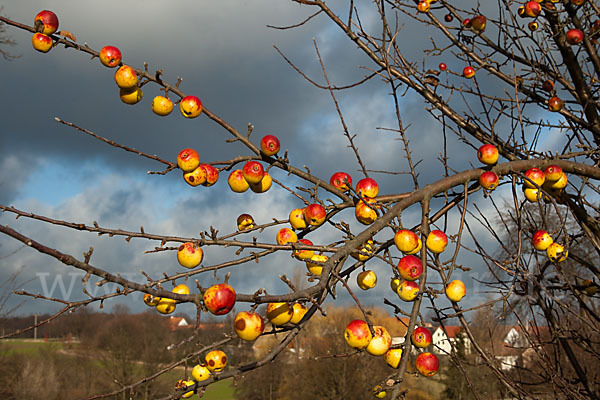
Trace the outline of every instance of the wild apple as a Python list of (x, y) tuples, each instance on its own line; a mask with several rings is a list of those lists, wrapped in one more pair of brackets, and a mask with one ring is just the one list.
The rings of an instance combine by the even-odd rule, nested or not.
[(264, 172), (263, 178), (262, 178), (260, 182), (256, 183), (257, 184), (251, 183), (249, 185), (251, 190), (256, 193), (264, 193), (268, 191), (272, 185), (273, 180), (272, 179), (272, 178), (268, 172)]
[(141, 88), (135, 87), (131, 89), (125, 89), (121, 88), (119, 95), (122, 102), (126, 104), (133, 105), (138, 103), (142, 99), (143, 95)]
[(466, 289), (465, 285), (462, 281), (458, 280), (454, 280), (446, 285), (445, 291), (447, 298), (453, 302), (459, 302), (466, 294)]
[(526, 3), (524, 7), (524, 15), (528, 17), (534, 18), (540, 15), (540, 14), (542, 10), (541, 5), (537, 2), (533, 0), (531, 0)]
[(545, 176), (543, 171), (536, 167), (532, 167), (525, 172), (524, 176), (529, 179), (524, 179), (523, 182), (524, 186), (528, 188), (537, 188), (540, 186), (542, 186), (545, 181)]
[(364, 244), (360, 246), (354, 251), (351, 254), (352, 257), (360, 261), (366, 261), (372, 256), (374, 248), (374, 243), (372, 239), (368, 239)]
[(377, 398), (383, 399), (384, 398), (388, 395), (381, 385), (376, 385), (373, 389), (373, 395)]
[(336, 172), (331, 176), (330, 180), (330, 184), (340, 190), (345, 191), (349, 190), (352, 186), (352, 179), (350, 175), (345, 172)]
[(478, 15), (471, 19), (471, 27), (474, 31), (479, 33), (484, 31), (485, 30), (486, 22), (486, 17), (482, 15)]
[(363, 178), (357, 183), (356, 188), (357, 193), (362, 197), (369, 198), (374, 198), (378, 195), (379, 189), (379, 185), (374, 179), (370, 178)]
[(298, 240), (297, 236), (295, 232), (289, 228), (281, 228), (278, 232), (276, 236), (276, 242), (280, 245), (285, 245), (289, 243), (294, 243), (298, 241)]
[(369, 225), (373, 223), (377, 219), (378, 215), (374, 204), (368, 204), (361, 200), (359, 200), (355, 208), (355, 216), (357, 220), (361, 223), (365, 225)]
[(206, 172), (206, 181), (202, 183), (203, 186), (208, 187), (212, 186), (213, 185), (218, 181), (219, 177), (219, 173), (217, 169), (211, 165), (209, 164), (200, 164), (199, 167), (203, 168)]
[(199, 165), (192, 171), (183, 173), (183, 177), (186, 182), (190, 185), (194, 187), (198, 186), (206, 182), (207, 177), (206, 174), (206, 170)]
[(353, 348), (359, 349), (363, 349), (367, 347), (372, 339), (372, 335), (368, 325), (365, 321), (357, 319), (350, 322), (345, 329), (344, 333), (344, 337), (348, 345)]
[(489, 165), (493, 165), (497, 163), (499, 156), (498, 150), (495, 145), (489, 144), (483, 144), (478, 150), (477, 154), (478, 160), (484, 164)]
[(131, 66), (127, 65), (123, 65), (116, 71), (114, 77), (115, 81), (119, 88), (124, 89), (131, 89), (137, 86), (138, 80), (137, 74)]
[(151, 108), (154, 113), (160, 116), (165, 116), (170, 114), (173, 110), (174, 106), (172, 101), (166, 97), (158, 95), (154, 97)]
[(519, 6), (521, 7), (518, 7), (517, 13), (519, 17), (524, 18), (526, 17), (525, 12), (525, 7), (523, 6)]
[(176, 308), (176, 301), (172, 299), (166, 298), (160, 298), (160, 299), (157, 305), (156, 304), (156, 309), (159, 313), (164, 314), (170, 314), (174, 312)]
[(390, 286), (393, 292), (397, 293), (398, 288), (401, 282), (402, 282), (399, 278), (395, 277), (392, 277), (390, 282)]
[(413, 255), (418, 253), (421, 251), (422, 247), (422, 241), (420, 237), (418, 239), (418, 244), (416, 248), (412, 251), (404, 253), (408, 255)]
[(394, 349), (390, 349), (385, 353), (384, 358), (385, 362), (391, 367), (397, 369), (399, 366), (401, 360), (402, 354), (402, 349), (400, 348), (396, 348)]
[(195, 118), (201, 114), (203, 109), (202, 103), (198, 97), (189, 95), (181, 99), (180, 106), (180, 110), (183, 116), (187, 118)]
[(367, 347), (366, 350), (369, 354), (376, 356), (380, 356), (385, 354), (389, 350), (392, 341), (391, 336), (385, 327), (381, 326), (373, 326), (374, 334)]
[(49, 36), (38, 32), (33, 35), (32, 40), (32, 45), (34, 49), (43, 53), (47, 53), (51, 50), (53, 43), (52, 38)]
[(304, 218), (304, 208), (298, 208), (292, 210), (289, 215), (289, 221), (293, 229), (300, 230), (306, 228), (307, 226), (306, 220)]
[(420, 353), (417, 357), (415, 363), (416, 369), (423, 375), (427, 377), (433, 376), (438, 372), (439, 368), (439, 361), (437, 357), (432, 353), (427, 352), (425, 353)]
[(245, 179), (243, 173), (241, 169), (236, 169), (229, 174), (228, 181), (228, 185), (230, 186), (231, 190), (237, 193), (241, 193), (247, 191), (249, 188), (249, 184)]
[(559, 97), (555, 96), (551, 97), (548, 101), (548, 107), (550, 111), (555, 112), (559, 112), (564, 106), (564, 102)]
[(426, 241), (426, 247), (432, 252), (437, 254), (442, 253), (445, 249), (448, 243), (448, 239), (446, 235), (443, 231), (439, 230), (432, 230), (429, 234)]
[(551, 244), (550, 245), (546, 250), (549, 260), (556, 263), (564, 261), (568, 256), (568, 251), (565, 250), (563, 245), (555, 242)]
[(565, 188), (568, 182), (567, 175), (563, 172), (560, 176), (558, 180), (554, 181), (547, 181), (543, 184), (544, 189), (553, 190), (560, 190)]
[(248, 341), (252, 341), (259, 337), (263, 333), (265, 325), (263, 320), (259, 313), (253, 312), (242, 311), (237, 314), (234, 320), (234, 329), (237, 335), (242, 339)]
[(223, 370), (227, 364), (227, 357), (225, 353), (221, 350), (213, 350), (206, 354), (205, 359), (206, 367), (212, 372), (219, 372)]
[(235, 290), (228, 284), (223, 283), (221, 284), (216, 284), (210, 287), (204, 292), (203, 299), (204, 304), (208, 310), (210, 312), (215, 315), (223, 315), (229, 313), (235, 304), (236, 296)]
[(144, 295), (144, 303), (149, 306), (152, 307), (153, 307), (157, 306), (160, 300), (160, 297), (156, 297), (150, 294), (146, 293)]
[(449, 13), (447, 14), (445, 14), (444, 18), (445, 22), (448, 22), (449, 23), (453, 21), (453, 15)]
[(466, 78), (470, 78), (474, 77), (475, 73), (475, 70), (470, 66), (466, 66), (463, 70), (463, 76)]
[(293, 324), (297, 324), (301, 321), (304, 316), (308, 311), (307, 307), (300, 303), (294, 303), (292, 307), (293, 315), (290, 321)]
[(396, 292), (401, 300), (409, 302), (413, 301), (417, 297), (419, 293), (419, 286), (416, 282), (403, 280), (399, 285)]
[(107, 67), (112, 68), (116, 67), (121, 63), (122, 57), (121, 51), (117, 47), (113, 46), (105, 46), (100, 50), (99, 55), (99, 59), (102, 64)]
[(262, 153), (267, 156), (272, 156), (279, 152), (280, 148), (280, 143), (277, 137), (273, 135), (265, 135), (261, 140), (260, 145)]
[(289, 322), (293, 315), (293, 310), (287, 302), (276, 302), (274, 303), (270, 303), (267, 305), (267, 309), (266, 313), (267, 317), (272, 324), (276, 326), (283, 325)]
[(442, 62), (443, 63), (440, 63), (438, 67), (440, 70), (441, 71), (445, 71), (447, 70), (447, 66), (446, 64)]
[(578, 29), (574, 28), (569, 30), (568, 30), (566, 34), (566, 40), (570, 45), (574, 45), (579, 43), (583, 40), (584, 36), (582, 31)]
[(536, 21), (530, 21), (528, 24), (528, 29), (533, 32), (537, 30), (539, 27), (539, 23)]
[(551, 92), (554, 90), (554, 84), (553, 82), (549, 80), (545, 80), (542, 84), (542, 90), (543, 90), (550, 93)]
[(470, 18), (465, 18), (462, 23), (465, 28), (471, 28), (472, 24), (472, 22)]
[(321, 204), (313, 203), (304, 208), (304, 218), (307, 224), (314, 226), (319, 226), (323, 224), (327, 216), (325, 208)]
[(479, 182), (480, 186), (487, 190), (493, 190), (498, 186), (499, 182), (499, 178), (497, 174), (495, 172), (491, 171), (485, 171), (480, 175), (479, 180)]
[(376, 286), (377, 280), (377, 276), (374, 271), (370, 270), (367, 270), (363, 271), (357, 275), (357, 285), (363, 290), (367, 290), (372, 288)]
[(260, 182), (263, 178), (265, 172), (263, 166), (257, 161), (248, 161), (242, 169), (243, 175), (246, 181), (250, 184), (256, 184)]
[(34, 26), (37, 32), (47, 35), (50, 35), (54, 33), (58, 30), (59, 24), (58, 18), (54, 12), (47, 10), (43, 10), (36, 15), (34, 19)]
[(421, 260), (417, 257), (413, 255), (406, 255), (400, 259), (397, 268), (399, 273), (402, 278), (408, 281), (414, 281), (422, 275), (423, 271), (423, 266)]
[(538, 202), (541, 196), (541, 192), (536, 188), (527, 188), (523, 187), (523, 191), (526, 198), (529, 202)]
[(411, 336), (411, 340), (414, 346), (420, 348), (425, 348), (429, 346), (432, 342), (432, 335), (430, 330), (424, 327), (416, 327), (413, 332)]
[(418, 2), (417, 7), (418, 11), (424, 13), (428, 12), (430, 9), (430, 4), (429, 2), (425, 0), (422, 0)]
[(539, 230), (534, 233), (532, 240), (532, 244), (535, 249), (539, 251), (546, 251), (549, 246), (553, 243), (553, 239), (547, 231), (543, 230)]
[(178, 154), (177, 159), (177, 164), (180, 169), (185, 172), (191, 172), (199, 166), (200, 162), (200, 156), (195, 150), (190, 148), (182, 149)]
[(177, 259), (180, 265), (184, 267), (189, 269), (197, 267), (202, 262), (203, 258), (203, 250), (196, 243), (192, 242), (186, 242), (179, 246), (177, 253)]
[(253, 217), (249, 214), (244, 214), (246, 213), (239, 215), (236, 221), (237, 226), (239, 231), (243, 231), (248, 230), (254, 228), (254, 222)]
[[(175, 385), (175, 389), (178, 389), (185, 390), (189, 387), (193, 387), (196, 383), (192, 380), (185, 380), (181, 379), (177, 381)], [(194, 395), (194, 391), (192, 390), (181, 394), (182, 399), (183, 398), (188, 398), (193, 396)]]
[[(310, 260), (314, 255), (314, 250), (301, 249), (293, 251), (293, 255), (294, 257), (300, 260)], [(311, 241), (307, 239), (300, 239), (297, 243), (309, 246), (313, 245), (312, 241)]]
[(313, 275), (320, 276), (322, 272), (323, 266), (322, 264), (326, 262), (329, 258), (325, 255), (321, 254), (314, 254), (310, 259), (310, 261), (306, 261), (306, 266), (309, 272)]
[(195, 381), (200, 382), (206, 380), (210, 377), (210, 371), (205, 364), (198, 364), (193, 367), (192, 372), (192, 376)]
[(418, 236), (413, 232), (409, 230), (405, 229), (401, 229), (395, 233), (394, 238), (394, 243), (399, 250), (404, 253), (412, 252), (417, 248), (419, 240)]
[(190, 288), (185, 284), (179, 284), (172, 289), (172, 292), (178, 294), (183, 294), (187, 295), (191, 293), (190, 290)]
[(544, 170), (545, 180), (548, 181), (558, 181), (561, 177), (563, 175), (563, 171), (562, 168), (556, 165), (550, 165)]

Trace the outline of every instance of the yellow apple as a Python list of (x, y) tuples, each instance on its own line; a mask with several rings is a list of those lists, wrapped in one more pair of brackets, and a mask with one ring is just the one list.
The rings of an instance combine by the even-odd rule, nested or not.
[(152, 111), (156, 114), (160, 116), (165, 116), (170, 114), (174, 108), (173, 103), (171, 100), (163, 96), (155, 96), (152, 102)]
[(290, 321), (290, 322), (294, 324), (298, 324), (302, 319), (306, 313), (307, 313), (308, 309), (307, 307), (300, 303), (294, 303), (292, 307), (293, 313), (293, 315)]
[(291, 225), (293, 229), (299, 230), (304, 229), (308, 226), (304, 218), (304, 208), (296, 208), (291, 211), (289, 215), (289, 220)]
[(289, 323), (293, 315), (293, 310), (287, 302), (277, 302), (275, 303), (269, 303), (267, 306), (267, 317), (272, 324), (277, 326)]
[(205, 364), (199, 364), (195, 365), (192, 371), (192, 377), (193, 377), (195, 381), (200, 382), (206, 380), (210, 377), (211, 372), (210, 371)]
[(184, 267), (189, 269), (197, 267), (201, 263), (203, 259), (203, 250), (196, 243), (192, 242), (186, 242), (179, 246), (177, 253), (177, 259), (180, 265)]
[(323, 267), (323, 265), (317, 263), (325, 263), (328, 259), (329, 258), (325, 255), (321, 254), (315, 254), (311, 257), (310, 261), (306, 261), (306, 266), (309, 272), (314, 275), (319, 276), (321, 275)]
[(384, 355), (389, 349), (392, 341), (391, 336), (385, 327), (381, 326), (373, 326), (374, 334), (367, 347), (366, 350), (369, 354), (376, 356)]
[(466, 287), (464, 283), (459, 280), (454, 280), (446, 285), (445, 291), (447, 298), (453, 302), (459, 302), (466, 294)]
[(219, 372), (223, 370), (227, 364), (227, 357), (225, 353), (221, 350), (213, 350), (206, 354), (205, 359), (206, 367), (212, 372)]
[(367, 290), (372, 288), (376, 286), (377, 281), (377, 277), (374, 271), (370, 270), (365, 270), (358, 274), (357, 279), (357, 283), (359, 287), (363, 290)]
[(125, 89), (121, 88), (119, 93), (121, 101), (126, 104), (133, 105), (138, 103), (143, 98), (143, 93), (141, 89), (136, 87), (129, 89)]
[(131, 66), (127, 65), (122, 65), (115, 73), (114, 78), (119, 88), (124, 89), (131, 89), (137, 86), (138, 82), (137, 74)]
[(234, 320), (234, 328), (237, 335), (242, 339), (248, 341), (252, 341), (259, 337), (264, 330), (265, 325), (263, 320), (259, 313), (253, 312), (242, 311), (237, 314)]

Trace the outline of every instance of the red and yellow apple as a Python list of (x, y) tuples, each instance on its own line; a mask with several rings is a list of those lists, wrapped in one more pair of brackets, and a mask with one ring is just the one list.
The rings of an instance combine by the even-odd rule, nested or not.
[(47, 35), (51, 35), (57, 31), (59, 26), (59, 22), (57, 17), (55, 13), (49, 10), (41, 10), (34, 18), (34, 26), (37, 32)]
[(305, 219), (304, 218), (304, 208), (296, 208), (291, 211), (289, 215), (289, 221), (293, 229), (299, 230), (303, 229), (307, 227), (307, 223)]
[(319, 226), (323, 224), (327, 216), (325, 208), (321, 204), (317, 203), (313, 203), (304, 208), (304, 218), (307, 224), (314, 226)]
[(491, 171), (485, 171), (480, 175), (479, 179), (479, 183), (481, 187), (487, 190), (493, 190), (497, 187), (499, 183), (499, 178), (498, 176), (495, 172)]
[(291, 321), (291, 319), (293, 316), (293, 310), (287, 302), (276, 302), (267, 304), (267, 309), (266, 313), (267, 317), (272, 324), (276, 326), (283, 325)]
[(413, 232), (409, 230), (405, 229), (401, 229), (396, 232), (394, 236), (394, 243), (399, 250), (404, 253), (408, 253), (413, 251), (417, 248), (419, 243), (419, 239), (417, 235)]
[(100, 50), (99, 55), (99, 59), (102, 65), (107, 66), (105, 67), (113, 68), (117, 66), (121, 63), (122, 57), (121, 51), (117, 47), (113, 46), (105, 46)]
[(330, 184), (340, 190), (345, 191), (349, 190), (352, 186), (352, 179), (348, 173), (344, 172), (336, 172), (331, 176), (330, 180)]
[(409, 302), (413, 301), (418, 296), (419, 292), (419, 286), (416, 282), (403, 280), (398, 286), (396, 292), (401, 300)]
[(265, 325), (263, 320), (259, 313), (254, 312), (242, 311), (237, 314), (234, 320), (234, 329), (237, 335), (242, 339), (248, 341), (252, 341), (259, 337), (263, 333)]
[(478, 149), (477, 156), (479, 161), (487, 165), (493, 165), (497, 163), (499, 156), (498, 150), (495, 145), (489, 144), (484, 144)]
[(357, 193), (362, 197), (369, 198), (374, 198), (378, 195), (379, 191), (379, 185), (374, 179), (370, 178), (364, 178), (357, 182), (356, 189)]
[(47, 53), (51, 50), (53, 43), (52, 38), (49, 36), (38, 32), (33, 35), (32, 40), (32, 45), (34, 49), (43, 53)]
[(432, 353), (426, 352), (424, 353), (420, 353), (417, 357), (415, 362), (415, 366), (418, 371), (423, 375), (427, 377), (433, 376), (438, 372), (439, 368), (439, 361), (437, 357)]
[(471, 19), (471, 27), (474, 31), (479, 33), (484, 31), (486, 26), (486, 17), (482, 15), (477, 15)]
[(432, 252), (437, 254), (442, 253), (445, 249), (448, 243), (448, 239), (446, 235), (443, 231), (439, 230), (432, 230), (429, 234), (426, 241), (426, 247)]
[(223, 283), (221, 284), (216, 284), (208, 288), (203, 295), (203, 301), (208, 311), (215, 315), (223, 315), (229, 313), (235, 304), (236, 298), (236, 292), (230, 285)]
[(421, 348), (425, 348), (429, 346), (432, 342), (432, 335), (430, 330), (424, 327), (416, 327), (413, 332), (411, 336), (411, 341), (415, 347)]
[(184, 267), (189, 269), (194, 268), (202, 263), (203, 257), (203, 251), (197, 243), (191, 242), (186, 242), (179, 246), (177, 253), (177, 259), (180, 265)]
[(554, 90), (554, 83), (550, 80), (545, 80), (542, 84), (542, 90), (543, 90), (550, 93), (551, 92)]
[(550, 244), (548, 248), (546, 250), (548, 259), (553, 262), (557, 262), (556, 263), (564, 261), (568, 256), (568, 251), (564, 249), (564, 246), (558, 243), (554, 242), (555, 243)]
[(543, 171), (536, 167), (532, 167), (525, 172), (524, 176), (529, 179), (523, 179), (523, 183), (526, 188), (536, 188), (543, 185), (545, 181), (545, 176)]
[(249, 189), (249, 184), (244, 177), (242, 169), (236, 169), (231, 172), (228, 178), (228, 184), (232, 191), (239, 193), (243, 193)]
[[(302, 249), (297, 249), (299, 250), (294, 250), (293, 255), (297, 259), (305, 261), (306, 260), (310, 260), (314, 255), (314, 250)], [(312, 241), (311, 241), (307, 239), (300, 239), (297, 243), (309, 246), (313, 245)]]
[(539, 251), (546, 251), (549, 246), (553, 243), (553, 239), (547, 231), (543, 230), (539, 230), (534, 233), (532, 240), (532, 244), (535, 249)]
[(172, 101), (166, 97), (158, 95), (154, 97), (151, 108), (154, 113), (160, 116), (165, 116), (170, 114), (173, 110), (174, 106)]
[(144, 296), (144, 303), (149, 306), (152, 307), (153, 307), (157, 306), (160, 300), (160, 297), (156, 297), (148, 293), (145, 293)]
[(186, 183), (194, 187), (198, 186), (206, 182), (207, 177), (205, 169), (199, 165), (192, 171), (183, 173), (183, 177)]
[(445, 293), (448, 299), (453, 302), (459, 302), (466, 294), (466, 286), (462, 281), (458, 280), (453, 280), (447, 284), (445, 289)]
[(181, 99), (180, 106), (180, 110), (183, 116), (187, 118), (195, 118), (201, 114), (203, 109), (202, 103), (198, 97), (189, 95)]
[(376, 356), (380, 356), (385, 354), (389, 349), (391, 345), (392, 341), (391, 336), (385, 327), (381, 326), (373, 326), (374, 334), (369, 342), (368, 346), (366, 347), (366, 351), (370, 354)]
[(466, 78), (471, 78), (475, 76), (475, 69), (470, 66), (465, 66), (463, 70), (463, 76)]
[(270, 156), (274, 155), (279, 152), (280, 148), (280, 142), (276, 136), (272, 135), (265, 135), (261, 140), (260, 145), (262, 153), (266, 155), (266, 156)]
[(206, 354), (205, 359), (205, 363), (207, 368), (212, 372), (219, 372), (223, 370), (227, 364), (228, 359), (225, 353), (221, 350), (213, 350)]
[(385, 362), (391, 367), (397, 369), (399, 366), (401, 360), (402, 354), (402, 349), (400, 348), (392, 348), (394, 349), (390, 349), (385, 353), (384, 358)]
[(557, 181), (562, 177), (563, 173), (563, 172), (562, 168), (556, 165), (550, 165), (544, 170), (545, 180), (548, 181), (553, 181), (553, 182)]
[(348, 345), (353, 348), (359, 349), (363, 349), (367, 347), (372, 339), (372, 335), (368, 325), (365, 321), (357, 319), (350, 322), (345, 329), (344, 333), (344, 337)]
[(199, 166), (200, 162), (200, 156), (195, 150), (190, 148), (187, 148), (180, 151), (177, 157), (177, 164), (179, 168), (185, 172), (191, 172)]
[(571, 28), (573, 29), (568, 30), (566, 34), (566, 42), (571, 45), (579, 44), (579, 43), (583, 41), (584, 36), (582, 31), (576, 28)]
[(374, 203), (368, 204), (363, 201), (364, 200), (359, 200), (355, 208), (355, 216), (357, 220), (361, 223), (365, 225), (369, 225), (373, 223), (377, 219), (378, 215), (376, 210), (376, 206)]
[(548, 107), (550, 111), (556, 112), (560, 111), (564, 107), (564, 103), (560, 97), (554, 96), (555, 97), (551, 97), (548, 101)]
[(263, 178), (265, 172), (263, 167), (261, 163), (257, 161), (249, 161), (245, 163), (242, 169), (243, 175), (246, 181), (250, 184), (258, 184)]
[(406, 255), (400, 259), (397, 268), (399, 273), (402, 278), (408, 281), (414, 281), (422, 275), (423, 271), (423, 266), (421, 260), (417, 257), (413, 255)]
[[(185, 380), (181, 379), (176, 382), (175, 387), (176, 389), (180, 389), (185, 390), (189, 387), (193, 387), (196, 383), (192, 380)], [(194, 395), (194, 391), (192, 390), (181, 394), (182, 399), (183, 398), (188, 398), (193, 396)]]
[(131, 89), (137, 86), (138, 80), (137, 74), (131, 66), (127, 65), (123, 65), (116, 71), (114, 77), (115, 81), (119, 88), (124, 89)]
[(217, 169), (211, 165), (209, 164), (201, 164), (198, 166), (206, 170), (206, 180), (202, 185), (206, 187), (209, 187), (213, 185), (217, 182), (219, 177), (219, 173)]
[(540, 14), (542, 10), (541, 6), (537, 1), (531, 0), (526, 3), (524, 7), (524, 15), (528, 17), (534, 18), (540, 15)]
[(280, 245), (285, 245), (289, 243), (294, 243), (298, 241), (298, 238), (296, 234), (292, 229), (288, 228), (281, 228), (278, 232), (276, 236), (276, 242)]

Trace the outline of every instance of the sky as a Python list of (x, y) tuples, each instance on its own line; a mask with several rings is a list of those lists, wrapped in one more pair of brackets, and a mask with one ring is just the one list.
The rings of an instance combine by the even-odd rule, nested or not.
[[(214, 226), (221, 233), (234, 231), (237, 215), (250, 212), (258, 223), (287, 218), (289, 211), (303, 204), (279, 186), (264, 194), (230, 192), (224, 172), (214, 188), (189, 187), (176, 170), (166, 175), (147, 175), (147, 171), (162, 170), (162, 165), (109, 146), (54, 121), (56, 116), (120, 143), (174, 162), (181, 148), (196, 148), (203, 162), (225, 160), (250, 153), (238, 144), (226, 142), (230, 135), (203, 115), (193, 120), (184, 119), (177, 110), (167, 117), (158, 117), (150, 111), (151, 98), (161, 93), (155, 85), (145, 85), (143, 101), (133, 107), (120, 102), (112, 71), (82, 53), (58, 47), (44, 55), (31, 48), (31, 33), (7, 26), (7, 33), (17, 44), (5, 49), (19, 57), (11, 61), (0, 60), (1, 116), (0, 177), (0, 203), (62, 220), (137, 231), (142, 225), (146, 232), (195, 237)], [(251, 139), (256, 145), (265, 133), (278, 136), (292, 164), (327, 180), (335, 171), (347, 171), (356, 181), (362, 177), (329, 94), (305, 81), (277, 54), (276, 46), (314, 81), (324, 82), (312, 40), (317, 44), (332, 83), (339, 86), (361, 80), (373, 65), (322, 15), (295, 29), (283, 30), (267, 27), (297, 24), (315, 11), (282, 0), (202, 2), (192, 0), (128, 2), (114, 0), (46, 1), (25, 0), (4, 2), (2, 15), (29, 25), (39, 10), (52, 9), (59, 17), (60, 27), (74, 34), (78, 41), (98, 50), (107, 45), (119, 46), (126, 62), (140, 69), (146, 61), (150, 70), (163, 69), (163, 79), (172, 83), (182, 76), (181, 90), (199, 97), (205, 106), (243, 133), (250, 122), (255, 127)], [(143, 283), (142, 270), (154, 277), (181, 270), (173, 252), (144, 254), (159, 244), (146, 240), (126, 241), (67, 229), (3, 213), (0, 221), (47, 245), (78, 257), (93, 245), (92, 264)], [(369, 170), (408, 171), (402, 143), (394, 133), (377, 128), (395, 128), (393, 102), (381, 80), (374, 79), (359, 87), (336, 94), (346, 121)], [(84, 298), (81, 288), (81, 272), (25, 247), (11, 238), (0, 237), (0, 283), (17, 273), (17, 288), (72, 300)], [(422, 185), (438, 180), (443, 169), (438, 159), (442, 151), (439, 126), (426, 112), (422, 100), (409, 92), (399, 100), (414, 159), (424, 161), (417, 167)], [(218, 280), (229, 270), (232, 284), (240, 293), (251, 293), (261, 286), (271, 294), (286, 293), (288, 289), (277, 276), (306, 270), (302, 263), (284, 254), (275, 254), (257, 264), (251, 263), (217, 273)], [(376, 288), (363, 293), (353, 284), (365, 305), (382, 305), (382, 297), (395, 299), (389, 288), (390, 267), (376, 261), (369, 263), (381, 279)], [(407, 175), (374, 174), (384, 195), (412, 190), (412, 179)], [(462, 154), (450, 160), (456, 170), (470, 168), (477, 161), (475, 152), (449, 136), (450, 154)], [(43, 300), (34, 301), (11, 295), (8, 305), (22, 304), (17, 314), (55, 312), (60, 306)], [(205, 248), (204, 265), (214, 265), (232, 256), (230, 249)], [(120, 301), (136, 312), (145, 310), (140, 294), (104, 303), (107, 311)], [(326, 228), (308, 237), (316, 243), (327, 243), (340, 239), (336, 230)], [(406, 54), (420, 61), (424, 49), (417, 39), (405, 42)], [(272, 175), (290, 187), (308, 185), (278, 170)], [(486, 296), (464, 272), (473, 303)], [(350, 211), (339, 215), (358, 234), (362, 228)], [(404, 221), (416, 225), (421, 212), (414, 206), (404, 214)], [(212, 273), (196, 277), (204, 287), (216, 282)], [(259, 239), (274, 243), (276, 230), (269, 229)], [(433, 57), (427, 61), (434, 67), (441, 61), (455, 65), (452, 60)], [(338, 290), (340, 304), (351, 304), (350, 297)], [(181, 305), (177, 310), (194, 315), (193, 305)], [(366, 27), (374, 21), (375, 14), (362, 14)], [(479, 194), (478, 205), (483, 209), (492, 206)], [(91, 287), (99, 293), (115, 286)]]

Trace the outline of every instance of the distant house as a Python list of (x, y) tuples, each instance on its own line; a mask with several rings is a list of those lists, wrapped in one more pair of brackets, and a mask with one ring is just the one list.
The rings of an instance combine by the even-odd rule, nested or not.
[(499, 361), (501, 369), (505, 370), (509, 370), (521, 364), (527, 364), (532, 353), (536, 351), (535, 349), (541, 346), (544, 341), (550, 340), (550, 333), (548, 327), (539, 327), (534, 324), (528, 324), (524, 329), (520, 326), (507, 326), (503, 329), (507, 332), (501, 335), (501, 342), (496, 344), (494, 347), (495, 358)]
[(190, 326), (186, 319), (182, 317), (177, 317), (171, 316), (168, 320), (168, 325), (171, 330), (175, 330), (179, 328), (183, 328), (188, 327)]
[(462, 333), (462, 328), (459, 326), (444, 326), (443, 328), (440, 326), (433, 331), (432, 338), (433, 350), (435, 353), (449, 355), (452, 351), (452, 347), (457, 345), (460, 340), (464, 346), (464, 350), (465, 354), (471, 354), (471, 342)]

